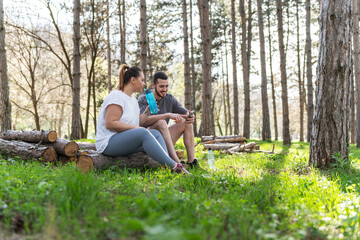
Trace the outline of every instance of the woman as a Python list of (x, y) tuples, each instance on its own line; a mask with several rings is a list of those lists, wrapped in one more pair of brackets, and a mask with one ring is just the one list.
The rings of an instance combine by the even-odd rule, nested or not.
[(113, 157), (132, 154), (137, 152), (144, 151), (153, 159), (161, 164), (171, 168), (173, 172), (183, 173), (188, 174), (189, 172), (183, 167), (181, 163), (177, 163), (169, 157), (164, 140), (159, 131), (155, 130), (149, 130), (138, 126), (146, 121), (151, 112), (147, 109), (141, 116), (137, 99), (131, 95), (135, 92), (141, 92), (144, 86), (144, 75), (140, 68), (136, 67), (129, 67), (125, 64), (121, 66), (119, 80), (119, 84), (117, 88), (105, 97), (99, 116), (98, 120), (96, 138), (96, 148), (98, 152)]

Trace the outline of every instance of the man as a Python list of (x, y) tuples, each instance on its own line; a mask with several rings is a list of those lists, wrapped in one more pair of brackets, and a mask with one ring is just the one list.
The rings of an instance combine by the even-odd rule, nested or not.
[[(177, 162), (180, 162), (175, 150), (174, 146), (178, 139), (183, 135), (183, 139), (187, 154), (187, 163), (190, 168), (200, 168), (198, 161), (195, 159), (194, 138), (193, 125), (195, 118), (190, 112), (179, 103), (173, 95), (167, 93), (169, 84), (168, 77), (164, 72), (157, 72), (154, 76), (152, 84), (152, 90), (159, 108), (159, 112), (155, 115), (150, 116), (143, 126), (145, 126), (151, 129), (156, 129), (160, 131), (165, 141), (170, 157)], [(141, 113), (144, 112), (148, 104), (144, 93), (139, 97), (138, 101)], [(168, 127), (168, 123), (171, 118), (176, 123)]]

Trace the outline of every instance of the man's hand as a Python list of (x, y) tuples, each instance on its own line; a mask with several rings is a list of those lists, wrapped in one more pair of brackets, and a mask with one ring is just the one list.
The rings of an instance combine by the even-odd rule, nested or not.
[(189, 124), (193, 124), (195, 121), (195, 115), (193, 114), (189, 115), (191, 116), (186, 115), (186, 116), (185, 120), (186, 119), (185, 123)]
[(183, 115), (180, 114), (168, 113), (168, 118), (169, 118), (175, 121), (175, 123), (180, 123), (184, 122), (185, 118), (186, 120), (187, 114)]

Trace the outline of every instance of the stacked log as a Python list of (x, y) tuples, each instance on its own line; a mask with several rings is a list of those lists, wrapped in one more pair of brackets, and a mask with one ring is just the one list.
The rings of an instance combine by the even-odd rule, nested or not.
[(246, 138), (239, 135), (235, 135), (233, 136), (204, 136), (200, 139), (202, 139), (202, 144), (204, 145), (204, 149), (221, 150), (223, 154), (224, 153), (231, 154), (237, 154), (241, 152), (251, 153), (256, 152), (261, 152), (272, 153), (274, 152), (266, 151), (261, 151), (259, 145), (258, 145), (254, 142), (247, 143), (247, 139)]
[(62, 139), (58, 139), (55, 131), (16, 131), (12, 130), (10, 131), (5, 131), (0, 133), (0, 152), (13, 156), (19, 156), (24, 160), (28, 160), (32, 159), (44, 162), (50, 162), (56, 164), (63, 163), (76, 162), (77, 168), (84, 172), (95, 169), (104, 169), (114, 165), (120, 168), (157, 168), (162, 166), (143, 152), (121, 157), (110, 157), (96, 152), (95, 144), (89, 143), (78, 143)]

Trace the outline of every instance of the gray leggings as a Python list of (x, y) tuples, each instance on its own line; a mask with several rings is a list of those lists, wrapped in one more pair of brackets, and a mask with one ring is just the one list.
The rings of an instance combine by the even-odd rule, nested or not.
[(169, 157), (164, 139), (159, 131), (154, 129), (148, 130), (142, 127), (138, 128), (132, 129), (117, 133), (111, 137), (106, 148), (103, 153), (103, 154), (114, 157), (119, 156), (133, 154), (141, 151), (145, 151), (150, 157), (158, 162), (163, 165), (173, 166), (176, 162)]

